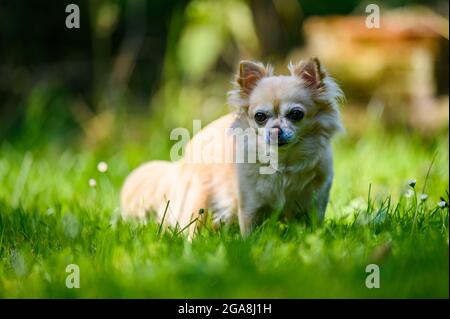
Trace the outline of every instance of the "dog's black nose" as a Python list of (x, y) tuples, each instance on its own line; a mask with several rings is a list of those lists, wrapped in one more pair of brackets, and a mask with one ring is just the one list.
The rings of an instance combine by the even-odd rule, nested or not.
[(273, 128), (273, 132), (277, 134), (277, 141), (279, 146), (286, 144), (287, 144), (287, 140), (285, 139), (284, 132), (281, 127), (277, 126), (276, 126), (274, 127)]
[(268, 138), (267, 140), (269, 144), (269, 140), (273, 143), (277, 143), (279, 146), (287, 144), (289, 142), (289, 138), (287, 138), (287, 137), (284, 130), (279, 126), (275, 126), (270, 129), (270, 131), (269, 136), (266, 137)]
[(277, 134), (277, 140), (278, 146), (282, 146), (287, 144), (291, 141), (292, 135), (293, 134), (290, 134), (288, 130), (283, 130), (281, 127), (277, 126), (273, 128), (275, 129), (275, 131)]
[(277, 134), (277, 136), (279, 139), (282, 134), (282, 130), (281, 127), (277, 126), (276, 126), (272, 128), (272, 132), (275, 134)]

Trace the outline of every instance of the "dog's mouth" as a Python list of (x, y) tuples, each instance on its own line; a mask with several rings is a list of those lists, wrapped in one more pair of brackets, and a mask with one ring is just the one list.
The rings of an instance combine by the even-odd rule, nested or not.
[(288, 145), (289, 143), (289, 141), (278, 141), (278, 147), (282, 147)]
[(287, 146), (289, 144), (291, 144), (291, 141), (281, 140), (277, 140), (275, 141), (271, 141), (267, 144), (270, 144), (274, 146), (276, 145), (278, 147), (283, 147), (283, 148)]
[(278, 135), (272, 135), (268, 134), (270, 135), (266, 135), (266, 142), (269, 144), (273, 145), (277, 145), (277, 147), (281, 147), (285, 148), (287, 144), (288, 145), (291, 144), (294, 142), (294, 138), (290, 137), (289, 138), (277, 136)]

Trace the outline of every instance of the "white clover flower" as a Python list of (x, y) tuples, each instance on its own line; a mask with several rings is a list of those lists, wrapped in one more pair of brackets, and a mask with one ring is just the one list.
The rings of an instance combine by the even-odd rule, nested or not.
[(106, 162), (102, 161), (98, 163), (97, 168), (99, 172), (103, 173), (107, 171), (108, 170), (108, 166)]
[(447, 202), (445, 201), (440, 201), (438, 204), (439, 207), (442, 208), (448, 207), (447, 206)]
[(423, 201), (427, 200), (428, 196), (427, 194), (420, 194), (420, 197), (419, 197), (421, 201)]
[(416, 184), (416, 180), (415, 179), (411, 179), (407, 181), (407, 183), (410, 187), (414, 188)]
[(95, 179), (91, 178), (90, 180), (89, 178), (89, 186), (93, 188), (95, 188), (97, 184), (97, 183)]

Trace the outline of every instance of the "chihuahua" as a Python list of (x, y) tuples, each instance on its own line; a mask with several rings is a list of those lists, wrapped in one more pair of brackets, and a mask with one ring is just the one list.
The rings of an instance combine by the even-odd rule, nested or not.
[[(177, 161), (154, 161), (144, 164), (133, 171), (125, 181), (121, 194), (122, 216), (144, 218), (152, 211), (160, 222), (182, 228), (189, 228), (189, 235), (193, 236), (198, 222), (208, 213), (212, 214), (213, 226), (238, 220), (242, 235), (246, 236), (271, 213), (278, 212), (287, 218), (300, 219), (306, 214), (320, 221), (324, 218), (333, 177), (333, 162), (330, 141), (334, 134), (342, 129), (339, 112), (339, 105), (343, 98), (343, 92), (322, 66), (316, 57), (296, 64), (289, 64), (290, 76), (274, 76), (270, 66), (248, 61), (241, 61), (235, 81), (235, 88), (228, 93), (229, 104), (237, 110), (213, 122), (199, 132), (187, 143), (183, 157)], [(224, 159), (224, 151), (233, 155)], [(193, 160), (200, 152), (203, 156)]]

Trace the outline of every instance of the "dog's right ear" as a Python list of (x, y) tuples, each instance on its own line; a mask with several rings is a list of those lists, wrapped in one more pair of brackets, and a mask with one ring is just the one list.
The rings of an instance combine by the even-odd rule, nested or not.
[(272, 67), (269, 65), (265, 66), (261, 63), (254, 62), (248, 61), (241, 61), (239, 65), (239, 70), (235, 78), (234, 84), (235, 88), (228, 92), (228, 102), (231, 106), (235, 107), (240, 111), (246, 111), (249, 105), (249, 97), (252, 91), (260, 80), (264, 77), (272, 75), (273, 71)]
[(262, 63), (258, 63), (250, 61), (241, 61), (239, 67), (239, 73), (237, 77), (236, 81), (239, 86), (241, 90), (241, 94), (245, 96), (249, 96), (251, 92), (257, 84), (259, 80), (266, 76), (270, 75), (270, 67), (265, 67)]

